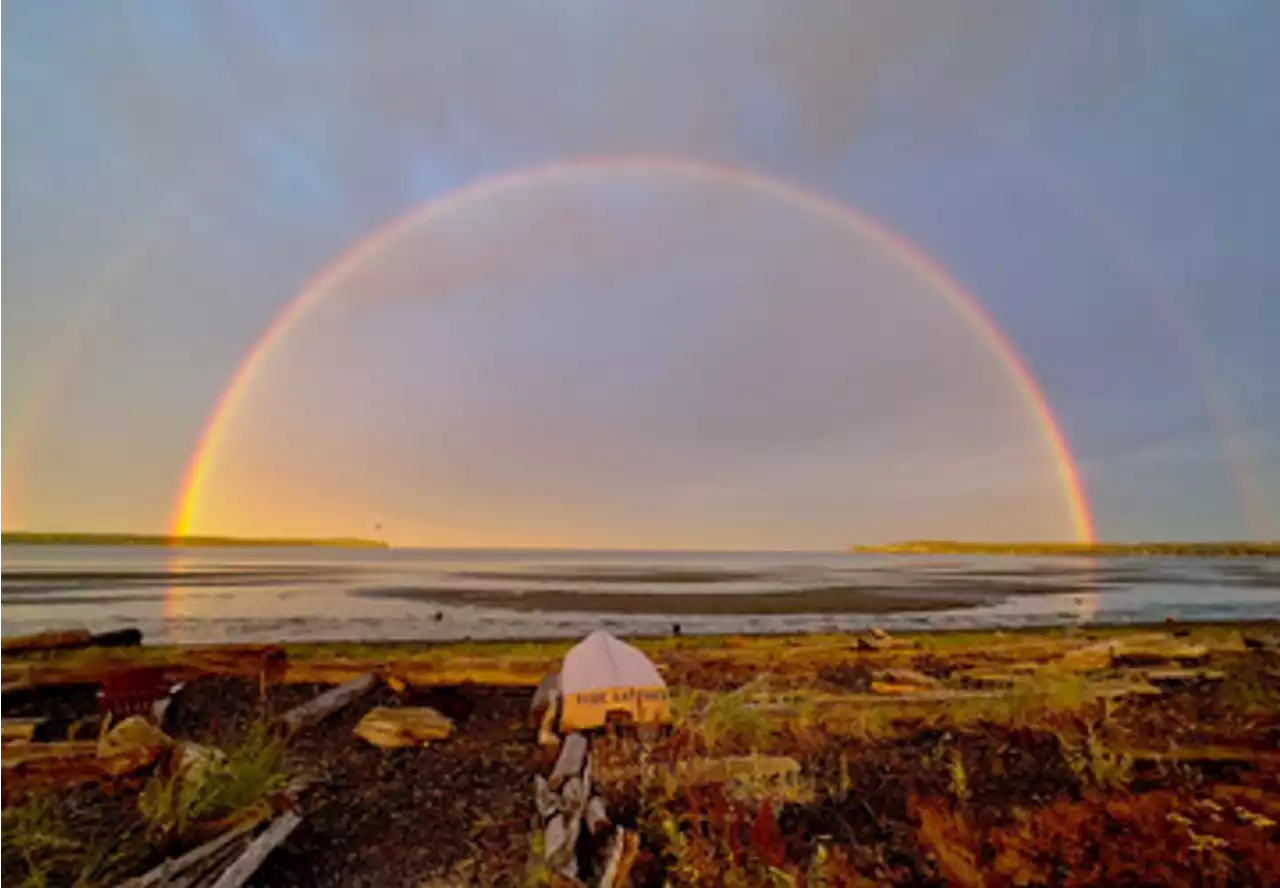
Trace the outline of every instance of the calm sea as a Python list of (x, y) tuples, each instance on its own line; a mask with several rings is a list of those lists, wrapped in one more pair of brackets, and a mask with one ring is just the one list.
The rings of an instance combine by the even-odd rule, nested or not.
[[(149, 642), (179, 642), (501, 638), (578, 636), (600, 625), (622, 634), (666, 634), (676, 622), (686, 634), (867, 628), (910, 629), (1158, 621), (1170, 616), (1186, 620), (1280, 619), (1280, 562), (1267, 560), (894, 557), (833, 553), (370, 550), (223, 548), (173, 550), (134, 547), (3, 546), (2, 628), (4, 636), (72, 626), (98, 631), (138, 627)], [(804, 612), (817, 594), (824, 613)]]

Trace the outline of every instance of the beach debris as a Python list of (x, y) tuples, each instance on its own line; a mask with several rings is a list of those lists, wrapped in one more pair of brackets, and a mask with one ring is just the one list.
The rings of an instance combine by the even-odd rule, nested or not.
[(93, 635), (88, 630), (77, 629), (73, 630), (57, 630), (6, 638), (0, 641), (0, 652), (7, 655), (22, 654), (43, 651), (80, 648), (91, 646)]
[(1129, 642), (1116, 645), (1110, 665), (1114, 667), (1133, 667), (1158, 666), (1170, 663), (1176, 663), (1186, 667), (1201, 665), (1208, 655), (1207, 645), (1199, 644), (1188, 645), (1184, 641), (1166, 635), (1162, 638), (1148, 642)]
[(0, 642), (0, 652), (7, 655), (17, 655), (45, 651), (81, 649), (91, 647), (130, 647), (142, 645), (143, 633), (135, 627), (98, 634), (94, 634), (85, 629), (57, 630), (7, 638)]
[(1018, 675), (1006, 673), (975, 671), (976, 672), (963, 673), (960, 677), (964, 682), (982, 688), (1011, 688), (1018, 682)]
[(143, 716), (132, 716), (112, 727), (98, 740), (96, 754), (104, 771), (113, 776), (118, 776), (138, 770), (155, 761), (173, 745), (173, 740)]
[(248, 842), (248, 835), (259, 825), (260, 821), (246, 821), (180, 856), (166, 860), (148, 872), (124, 883), (120, 888), (154, 888), (179, 884), (190, 886), (201, 884), (200, 879), (218, 873), (228, 860), (238, 856)]
[(1243, 636), (1242, 643), (1247, 650), (1256, 651), (1273, 651), (1280, 650), (1280, 641), (1275, 638), (1261, 636), (1259, 635), (1248, 634)]
[(1202, 669), (1160, 669), (1150, 670), (1145, 673), (1146, 680), (1155, 685), (1188, 686), (1205, 683), (1222, 682), (1226, 677), (1226, 673), (1220, 670)]
[(1205, 745), (1178, 747), (1166, 750), (1127, 749), (1124, 754), (1137, 764), (1173, 764), (1202, 766), (1229, 764), (1276, 769), (1280, 769), (1280, 750), (1269, 750), (1238, 746)]
[(356, 700), (377, 685), (378, 677), (376, 673), (369, 672), (338, 686), (325, 691), (306, 703), (291, 710), (281, 717), (280, 722), (282, 729), (286, 736), (291, 736), (303, 729), (319, 722)]
[(913, 686), (917, 688), (935, 689), (943, 687), (943, 682), (936, 678), (911, 669), (903, 668), (889, 668), (879, 672), (877, 678), (885, 682), (900, 685)]
[(454, 730), (454, 723), (436, 710), (428, 707), (376, 707), (368, 712), (355, 728), (355, 734), (373, 745), (385, 748), (420, 746), (450, 737)]
[(37, 717), (11, 718), (5, 717), (0, 723), (0, 741), (6, 744), (14, 742), (29, 742), (35, 739), (36, 732), (47, 720)]
[(595, 630), (566, 654), (560, 676), (562, 703), (560, 730), (567, 732), (598, 727), (620, 718), (635, 724), (670, 722), (671, 716), (666, 684), (655, 665), (644, 653), (603, 630)]
[(269, 854), (285, 840), (302, 821), (302, 816), (293, 810), (283, 812), (265, 830), (252, 841), (244, 851), (221, 875), (213, 884), (211, 888), (239, 888), (247, 882), (258, 869)]
[(635, 832), (617, 827), (610, 848), (605, 868), (599, 883), (600, 888), (622, 888), (630, 883), (630, 874), (639, 852), (639, 838)]
[(140, 646), (143, 641), (143, 633), (138, 628), (128, 628), (92, 635), (91, 646), (100, 647), (133, 647)]
[(585, 736), (577, 732), (567, 738), (550, 779), (537, 776), (534, 781), (534, 801), (539, 823), (543, 826), (543, 851), (545, 860), (554, 873), (569, 879), (577, 879), (579, 875), (580, 836), (586, 835), (589, 845), (597, 845), (612, 825), (605, 803), (592, 778), (591, 764)]
[(530, 703), (528, 720), (529, 726), (535, 727), (543, 721), (549, 710), (553, 708), (560, 694), (560, 678), (558, 673), (554, 672), (548, 674), (542, 681), (535, 690)]
[(871, 692), (876, 695), (902, 697), (916, 696), (921, 693), (922, 687), (912, 684), (903, 684), (885, 681), (871, 681), (870, 686)]
[(1082, 673), (1110, 668), (1113, 654), (1113, 644), (1109, 642), (1098, 642), (1066, 652), (1053, 664), (1054, 668), (1060, 671)]
[(16, 742), (5, 744), (0, 753), (3, 769), (3, 794), (6, 801), (20, 797), (31, 791), (108, 781), (146, 768), (162, 757), (172, 746), (173, 740), (141, 716), (123, 721), (96, 741)]

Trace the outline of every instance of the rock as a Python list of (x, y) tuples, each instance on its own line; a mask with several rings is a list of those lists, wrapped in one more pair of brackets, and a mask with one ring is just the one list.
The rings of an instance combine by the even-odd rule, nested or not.
[(887, 631), (880, 627), (872, 627), (867, 631), (871, 638), (880, 641), (888, 641), (889, 635)]
[(376, 746), (387, 748), (425, 745), (431, 741), (446, 739), (453, 733), (454, 725), (452, 721), (435, 710), (428, 707), (408, 707), (396, 708), (376, 707), (365, 715), (355, 729), (355, 734)]

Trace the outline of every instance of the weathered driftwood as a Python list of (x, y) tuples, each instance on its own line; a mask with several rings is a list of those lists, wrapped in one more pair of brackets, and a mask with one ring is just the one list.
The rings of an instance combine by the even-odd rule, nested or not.
[(454, 732), (454, 725), (452, 721), (437, 711), (428, 707), (412, 707), (392, 708), (378, 707), (370, 710), (361, 720), (353, 733), (375, 746), (389, 748), (425, 745), (430, 742), (446, 739)]
[(545, 677), (549, 669), (557, 668), (555, 660), (547, 658), (505, 659), (466, 657), (439, 661), (407, 662), (390, 667), (390, 674), (411, 686), (424, 687), (442, 687), (468, 685), (535, 689)]
[(1238, 764), (1256, 767), (1280, 768), (1280, 750), (1262, 750), (1243, 747), (1206, 745), (1182, 747), (1166, 750), (1129, 749), (1124, 752), (1136, 763), (1143, 764), (1175, 763), (1180, 764)]
[(86, 630), (71, 630), (49, 631), (23, 636), (9, 637), (0, 641), (0, 652), (7, 654), (21, 654), (42, 651), (88, 647), (92, 644), (92, 634)]
[(1145, 677), (1148, 682), (1157, 685), (1174, 685), (1181, 686), (1205, 683), (1220, 682), (1226, 679), (1226, 673), (1220, 670), (1202, 669), (1158, 669), (1146, 671)]
[(4, 780), (3, 791), (5, 799), (17, 798), (30, 791), (55, 787), (70, 787), (86, 783), (110, 781), (152, 765), (170, 746), (170, 739), (142, 719), (129, 719), (98, 740), (49, 742), (16, 742), (5, 744), (0, 752)]
[(138, 628), (127, 628), (93, 635), (90, 642), (90, 646), (99, 647), (133, 647), (140, 646), (143, 641), (143, 634)]
[(190, 867), (179, 875), (164, 883), (164, 888), (206, 888), (220, 876), (222, 872), (243, 854), (252, 839), (251, 832), (240, 834), (232, 841), (204, 860)]
[(32, 741), (39, 727), (45, 723), (45, 719), (32, 717), (30, 718), (3, 718), (0, 722), (0, 740), (5, 744), (17, 741)]
[(1170, 663), (1177, 663), (1184, 666), (1193, 666), (1201, 664), (1208, 655), (1208, 647), (1202, 644), (1190, 645), (1177, 639), (1170, 638), (1165, 641), (1140, 645), (1130, 642), (1117, 645), (1112, 657), (1111, 665), (1117, 667), (1148, 666), (1159, 666)]
[(169, 885), (180, 876), (200, 866), (235, 844), (238, 839), (243, 839), (261, 824), (259, 820), (245, 822), (179, 857), (166, 860), (148, 872), (123, 884), (120, 888), (155, 888), (155, 886)]
[(302, 816), (293, 811), (286, 811), (273, 821), (220, 876), (213, 884), (212, 888), (239, 888), (249, 880), (269, 854), (284, 841), (302, 821)]
[(599, 883), (600, 888), (621, 888), (629, 884), (630, 872), (638, 855), (639, 841), (636, 833), (617, 827), (610, 855), (602, 877)]
[(875, 677), (880, 681), (897, 685), (913, 686), (917, 688), (937, 689), (943, 687), (943, 681), (915, 670), (901, 667), (893, 667), (882, 671)]
[(931, 689), (924, 686), (912, 683), (902, 683), (887, 681), (873, 681), (870, 685), (871, 692), (876, 695), (898, 697), (916, 697), (926, 693), (933, 693)]
[(291, 736), (301, 730), (319, 722), (351, 703), (371, 690), (379, 682), (375, 673), (367, 673), (344, 684), (321, 693), (311, 700), (285, 713), (280, 719), (280, 723), (286, 736)]

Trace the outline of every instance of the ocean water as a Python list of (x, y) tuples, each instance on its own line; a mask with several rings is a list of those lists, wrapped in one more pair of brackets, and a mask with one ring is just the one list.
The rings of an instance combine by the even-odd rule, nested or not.
[(240, 548), (183, 549), (4, 545), (0, 622), (4, 636), (75, 626), (99, 632), (136, 626), (153, 643), (268, 641), (573, 637), (602, 626), (621, 634), (667, 634), (677, 622), (685, 633), (853, 631), (875, 625), (892, 630), (1155, 621), (1280, 619), (1280, 562), (1261, 559), (1134, 559), (883, 556), (840, 553), (371, 550)]

